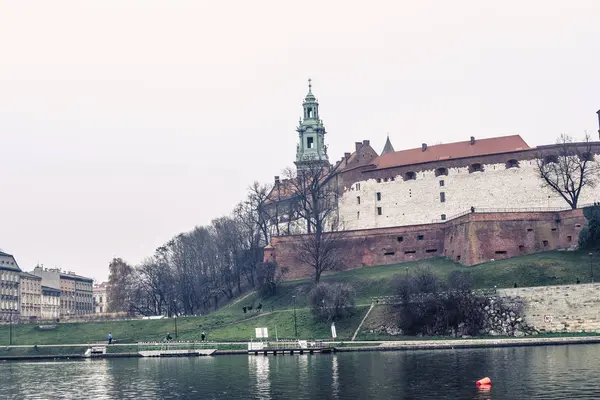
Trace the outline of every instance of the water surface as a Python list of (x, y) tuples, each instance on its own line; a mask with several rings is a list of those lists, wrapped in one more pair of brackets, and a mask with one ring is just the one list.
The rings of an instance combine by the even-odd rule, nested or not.
[[(0, 362), (0, 397), (8, 399), (208, 399), (505, 399), (600, 399), (600, 345), (580, 345), (515, 348), (397, 352), (342, 353), (332, 355), (224, 356), (188, 358), (145, 359), (141, 358), (74, 361), (32, 362)], [(476, 389), (474, 381), (487, 375), (494, 381), (490, 391)]]

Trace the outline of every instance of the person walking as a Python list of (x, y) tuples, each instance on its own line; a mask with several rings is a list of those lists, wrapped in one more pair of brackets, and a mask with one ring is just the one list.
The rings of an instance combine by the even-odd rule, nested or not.
[(205, 332), (202, 332), (201, 335), (201, 341), (204, 342), (206, 337)]
[(109, 332), (108, 337), (108, 344), (112, 344), (113, 337), (111, 332)]

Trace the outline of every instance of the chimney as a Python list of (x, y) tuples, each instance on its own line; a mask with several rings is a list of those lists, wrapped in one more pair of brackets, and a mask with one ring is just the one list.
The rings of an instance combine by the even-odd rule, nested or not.
[(355, 148), (356, 152), (358, 152), (362, 146), (362, 143), (360, 142), (355, 142)]
[(348, 161), (351, 155), (351, 153), (347, 152), (345, 152), (344, 155), (345, 160)]
[(470, 144), (473, 145), (475, 144), (475, 138), (476, 137), (472, 136), (470, 138)]
[(279, 176), (275, 176), (274, 179), (275, 185), (279, 185), (280, 181), (280, 177)]
[(427, 147), (427, 144), (426, 143), (422, 143), (422, 150), (423, 152), (426, 151)]
[(363, 145), (368, 146), (370, 145), (370, 140), (363, 140)]

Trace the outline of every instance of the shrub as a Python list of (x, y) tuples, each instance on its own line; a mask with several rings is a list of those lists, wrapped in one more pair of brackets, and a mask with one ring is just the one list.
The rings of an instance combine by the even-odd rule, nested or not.
[(329, 284), (325, 283), (319, 283), (313, 287), (309, 294), (309, 304), (313, 313), (318, 320), (328, 322), (345, 318), (353, 314), (355, 310), (355, 291), (351, 285), (342, 283)]

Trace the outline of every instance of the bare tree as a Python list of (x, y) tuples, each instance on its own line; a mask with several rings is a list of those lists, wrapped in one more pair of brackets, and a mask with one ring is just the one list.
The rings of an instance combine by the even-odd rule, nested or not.
[(120, 258), (114, 258), (109, 265), (109, 277), (107, 289), (107, 295), (109, 302), (109, 311), (114, 312), (130, 312), (131, 308), (133, 291), (134, 271), (133, 267)]
[(322, 163), (305, 163), (296, 173), (290, 169), (285, 172), (293, 189), (293, 197), (297, 200), (299, 216), (305, 221), (307, 234), (302, 237), (296, 251), (296, 258), (301, 262), (311, 266), (315, 273), (315, 282), (318, 283), (323, 272), (337, 269), (343, 265), (346, 242), (344, 231), (338, 231), (337, 220), (337, 203), (338, 191), (334, 181), (330, 180), (329, 168), (324, 168)]
[(600, 177), (600, 167), (598, 163), (594, 158), (594, 146), (590, 136), (587, 132), (584, 141), (580, 143), (574, 143), (572, 137), (565, 134), (561, 135), (557, 142), (556, 150), (552, 152), (544, 152), (537, 155), (537, 160), (538, 174), (542, 181), (542, 184), (560, 195), (569, 205), (572, 209), (576, 209), (580, 197), (581, 191), (584, 187), (595, 187)]

